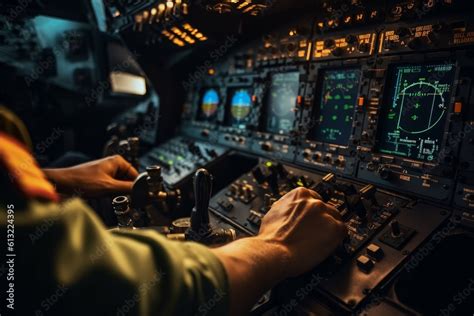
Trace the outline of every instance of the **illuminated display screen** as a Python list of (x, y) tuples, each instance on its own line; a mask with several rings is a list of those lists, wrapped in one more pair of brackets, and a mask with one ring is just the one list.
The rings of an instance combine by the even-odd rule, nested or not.
[(287, 73), (273, 74), (269, 94), (266, 100), (267, 119), (266, 126), (266, 131), (268, 132), (280, 134), (287, 134), (293, 127), (293, 123), (295, 118), (294, 109), (296, 103), (296, 99), (298, 95), (299, 79), (299, 72), (291, 72)]
[(206, 121), (211, 122), (215, 121), (217, 116), (217, 112), (220, 101), (219, 95), (216, 89), (211, 88), (204, 91), (202, 95), (199, 109), (197, 119), (201, 121)]
[(354, 109), (357, 99), (360, 74), (360, 69), (348, 69), (344, 70), (328, 70), (323, 73), (319, 108), (317, 104), (315, 119), (317, 123), (310, 136), (311, 139), (334, 144), (343, 145), (347, 145), (351, 133)]
[(250, 93), (248, 89), (244, 88), (239, 88), (229, 91), (229, 97), (230, 97), (227, 108), (227, 125), (239, 128), (245, 128), (248, 123), (250, 119), (250, 115), (252, 111), (252, 98)]
[(379, 152), (425, 161), (433, 161), (439, 154), (444, 131), (452, 87), (455, 77), (455, 64), (428, 64), (426, 65), (405, 65), (395, 67), (391, 76), (389, 97), (382, 111), (379, 124), (378, 145)]

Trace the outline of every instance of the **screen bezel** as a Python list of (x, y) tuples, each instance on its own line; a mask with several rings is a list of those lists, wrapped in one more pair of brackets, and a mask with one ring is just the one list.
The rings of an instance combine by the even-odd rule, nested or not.
[(271, 87), (273, 86), (272, 80), (275, 75), (294, 73), (298, 74), (298, 90), (295, 98), (294, 109), (297, 105), (297, 98), (300, 94), (301, 78), (301, 72), (295, 68), (294, 70), (276, 71), (269, 73), (267, 77), (267, 84), (268, 88), (265, 92), (262, 106), (264, 113), (263, 118), (261, 125), (261, 131), (268, 134), (278, 135), (285, 136), (289, 136), (295, 129), (295, 125), (297, 118), (296, 111), (294, 114), (293, 127), (285, 133), (278, 133), (274, 131), (269, 131), (268, 128), (269, 110), (270, 94), (272, 91)]
[(255, 110), (255, 103), (253, 99), (254, 94), (254, 90), (253, 86), (249, 85), (245, 85), (241, 86), (231, 86), (227, 87), (226, 92), (226, 102), (225, 106), (224, 125), (226, 127), (242, 130), (246, 129), (248, 125), (252, 123), (248, 118), (246, 124), (245, 122), (246, 127), (244, 128), (239, 127), (232, 124), (231, 103), (234, 95), (236, 91), (241, 90), (247, 90), (250, 96), (251, 102), (251, 108), (248, 117), (252, 115)]
[(381, 116), (386, 113), (384, 106), (389, 106), (392, 104), (391, 97), (393, 90), (394, 80), (396, 80), (395, 72), (398, 67), (416, 66), (452, 64), (454, 67), (454, 76), (453, 81), (451, 84), (453, 87), (449, 95), (449, 104), (447, 104), (447, 110), (443, 130), (443, 136), (441, 139), (440, 146), (437, 155), (439, 155), (445, 150), (447, 137), (448, 137), (447, 132), (449, 128), (449, 116), (453, 110), (453, 97), (455, 94), (456, 84), (459, 74), (459, 65), (457, 61), (451, 60), (445, 61), (447, 60), (424, 60), (417, 62), (410, 62), (392, 63), (388, 65), (386, 74), (387, 73), (384, 85), (384, 89), (382, 99), (382, 103), (379, 109), (377, 124), (377, 129), (374, 139), (375, 143), (373, 148), (374, 154), (381, 156), (390, 156), (401, 160), (416, 161), (421, 163), (432, 164), (432, 163), (443, 164), (443, 161), (429, 161), (405, 156), (387, 153), (380, 151), (380, 139), (382, 131), (381, 131), (380, 126), (382, 123)]
[[(361, 67), (329, 67), (327, 68), (320, 68), (318, 71), (316, 83), (314, 86), (318, 92), (315, 97), (313, 102), (312, 109), (310, 117), (314, 125), (309, 129), (307, 134), (306, 139), (310, 141), (324, 144), (328, 144), (341, 147), (349, 147), (350, 140), (354, 135), (354, 130), (353, 126), (356, 110), (357, 112), (357, 101), (360, 96), (360, 90), (361, 80), (363, 76)], [(320, 112), (322, 93), (322, 89), (324, 82), (324, 76), (326, 72), (331, 71), (343, 71), (346, 70), (356, 70), (360, 71), (357, 86), (357, 94), (352, 115), (351, 130), (350, 134), (345, 145), (330, 142), (326, 142), (322, 140), (316, 139), (314, 135), (315, 130), (321, 126), (315, 122), (317, 121), (317, 116), (319, 116)]]
[[(222, 94), (218, 86), (211, 85), (209, 86), (205, 86), (200, 88), (199, 91), (198, 98), (195, 111), (194, 120), (196, 122), (207, 124), (216, 124), (218, 120), (219, 115), (219, 111), (222, 106), (223, 98)], [(202, 110), (201, 108), (204, 95), (208, 90), (214, 90), (217, 92), (219, 100), (218, 101), (217, 110), (216, 108), (215, 118), (212, 120), (204, 120), (199, 118), (200, 115), (202, 115)]]

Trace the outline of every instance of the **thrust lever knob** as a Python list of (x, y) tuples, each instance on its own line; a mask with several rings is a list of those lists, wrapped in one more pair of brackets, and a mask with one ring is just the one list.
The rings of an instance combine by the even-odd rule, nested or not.
[(196, 171), (193, 181), (193, 185), (195, 197), (195, 206), (192, 211), (191, 216), (191, 229), (195, 232), (203, 232), (203, 230), (209, 230), (210, 228), (209, 212), (208, 209), (211, 196), (212, 188), (212, 177), (209, 172), (205, 169), (201, 168)]

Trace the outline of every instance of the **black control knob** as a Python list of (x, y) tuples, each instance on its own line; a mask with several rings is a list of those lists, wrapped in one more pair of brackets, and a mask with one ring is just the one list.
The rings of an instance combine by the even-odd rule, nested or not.
[(378, 202), (375, 196), (377, 191), (376, 187), (371, 184), (369, 184), (360, 189), (359, 193), (363, 200), (364, 200), (370, 203), (370, 207), (371, 209), (375, 208), (379, 206)]
[(289, 43), (287, 46), (287, 50), (290, 52), (292, 52), (296, 50), (297, 48), (297, 46), (293, 43)]
[(208, 129), (203, 129), (201, 132), (201, 136), (204, 137), (208, 138), (210, 133)]
[(275, 201), (276, 203), (276, 199), (269, 194), (265, 194), (263, 200), (263, 204), (262, 211), (265, 213), (269, 211), (272, 206)]
[(353, 45), (358, 43), (358, 37), (355, 35), (354, 35), (351, 34), (346, 36), (345, 40), (348, 44)]
[(247, 184), (248, 185), (243, 186), (243, 192), (242, 196), (244, 200), (249, 201), (252, 199), (253, 193), (253, 188), (252, 186)]
[(147, 181), (149, 188), (150, 192), (155, 192), (162, 191), (163, 189), (163, 179), (161, 173), (161, 167), (157, 165), (152, 165), (154, 166), (150, 166), (146, 167), (146, 171), (148, 176)]
[(209, 203), (212, 191), (212, 175), (205, 169), (202, 168), (197, 170), (194, 176), (193, 184), (195, 199), (195, 206), (192, 210), (190, 218), (190, 228), (185, 233), (185, 239), (191, 240), (205, 244), (221, 244), (229, 242), (236, 239), (236, 235), (235, 230), (231, 229), (214, 228), (210, 225), (209, 212)]
[(446, 31), (446, 24), (444, 23), (436, 23), (438, 24), (433, 24), (432, 27), (432, 31), (436, 33), (439, 33), (444, 31), (445, 29)]
[(391, 233), (392, 237), (399, 237), (401, 234), (400, 225), (398, 221), (394, 220), (390, 222)]
[(113, 199), (112, 203), (112, 207), (116, 216), (117, 216), (118, 226), (121, 227), (133, 227), (133, 221), (130, 216), (131, 211), (130, 210), (130, 203), (128, 197), (124, 196), (118, 196)]
[(210, 230), (209, 209), (209, 202), (211, 197), (212, 187), (212, 177), (206, 169), (202, 169), (202, 168), (197, 170), (194, 176), (193, 183), (194, 192), (195, 198), (195, 206), (192, 210), (191, 215), (191, 230), (201, 236), (208, 233)]
[(308, 159), (311, 155), (311, 151), (309, 150), (304, 150), (302, 156), (306, 159)]
[(396, 34), (401, 38), (403, 38), (409, 36), (411, 33), (410, 29), (406, 27), (400, 27), (395, 31), (395, 35)]
[(139, 153), (139, 146), (140, 142), (138, 137), (129, 137), (127, 140), (129, 148), (128, 147), (129, 155), (129, 161), (137, 170), (139, 167), (139, 159), (138, 161)]
[(208, 155), (212, 158), (217, 158), (218, 156), (218, 155), (217, 151), (213, 149), (208, 149), (210, 150), (207, 150)]
[(270, 189), (274, 196), (279, 196), (280, 194), (278, 179), (278, 174), (274, 172), (270, 174), (267, 180), (269, 185)]
[(283, 164), (279, 163), (273, 163), (271, 167), (268, 168), (272, 171), (270, 172), (276, 172), (281, 179), (283, 179), (287, 178), (288, 174), (288, 172), (284, 166)]
[(332, 55), (338, 57), (343, 55), (344, 53), (344, 49), (341, 47), (337, 47), (335, 48), (331, 51), (331, 53)]
[(367, 219), (367, 210), (364, 205), (361, 198), (359, 194), (353, 194), (355, 195), (346, 196), (346, 202), (351, 210), (355, 212), (359, 219), (364, 223)]
[(378, 171), (378, 173), (381, 179), (388, 181), (392, 178), (393, 174), (393, 173), (389, 168), (385, 166), (381, 166)]
[(340, 167), (343, 167), (344, 165), (344, 159), (339, 157), (335, 159), (334, 160), (333, 162), (334, 166)]
[(430, 42), (434, 45), (438, 45), (440, 42), (440, 37), (438, 33), (434, 32), (429, 32), (427, 36)]
[(333, 173), (329, 173), (323, 177), (320, 182), (315, 185), (315, 186), (311, 188), (318, 193), (321, 197), (324, 202), (326, 202), (330, 200), (332, 195), (334, 191), (334, 185), (336, 181), (336, 177)]
[(428, 37), (416, 37), (414, 38), (408, 42), (407, 46), (411, 49), (414, 50), (421, 49), (427, 46), (428, 43), (427, 38)]
[(333, 39), (328, 39), (324, 40), (324, 47), (327, 48), (331, 48), (335, 46), (335, 40)]
[(266, 179), (266, 177), (263, 172), (260, 166), (259, 165), (252, 169), (252, 174), (256, 181), (260, 184), (264, 183)]
[(270, 142), (265, 142), (261, 143), (261, 149), (265, 151), (271, 151), (272, 149), (272, 143)]
[(360, 43), (358, 47), (359, 52), (364, 53), (365, 53), (369, 52), (370, 48), (371, 47), (369, 43)]
[(449, 32), (449, 31), (444, 23), (433, 24), (431, 32), (429, 32), (427, 36), (430, 42), (434, 45), (438, 45), (440, 44), (442, 40), (448, 40)]

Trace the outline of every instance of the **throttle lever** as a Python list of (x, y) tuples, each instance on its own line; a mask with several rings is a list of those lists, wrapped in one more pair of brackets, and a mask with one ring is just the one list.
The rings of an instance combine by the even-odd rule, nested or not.
[(205, 169), (201, 168), (196, 171), (193, 181), (193, 185), (195, 198), (195, 206), (191, 213), (189, 229), (185, 233), (185, 240), (191, 240), (205, 244), (218, 244), (232, 241), (236, 239), (236, 232), (232, 229), (224, 229), (220, 228), (216, 229), (211, 226), (209, 215), (209, 206), (212, 190), (212, 175)]

